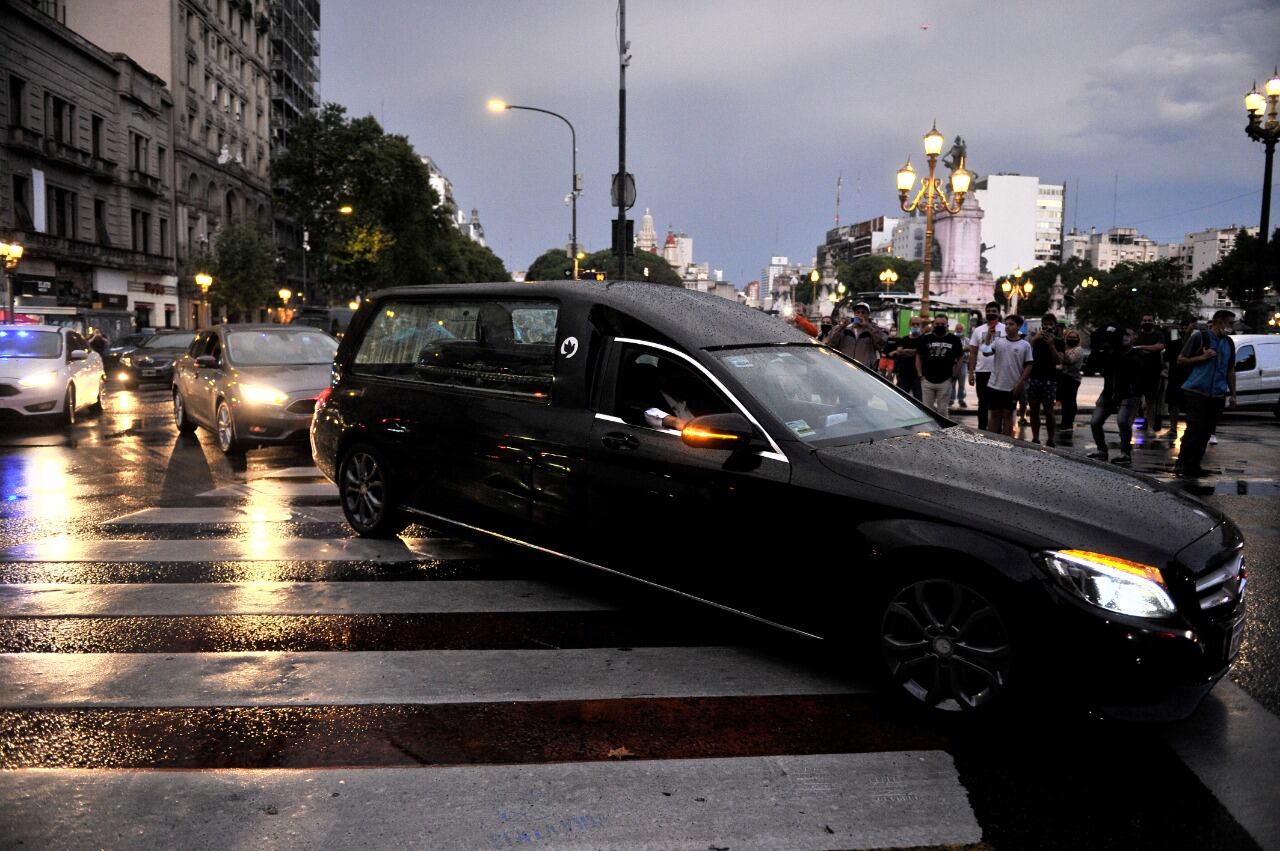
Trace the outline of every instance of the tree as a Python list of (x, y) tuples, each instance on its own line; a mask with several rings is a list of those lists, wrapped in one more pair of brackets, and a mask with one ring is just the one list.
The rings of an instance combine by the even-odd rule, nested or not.
[[(427, 170), (405, 136), (386, 134), (372, 116), (350, 119), (341, 105), (330, 103), (301, 119), (291, 136), (288, 150), (273, 163), (273, 175), (284, 210), (308, 231), (311, 250), (308, 255), (310, 278), (318, 284), (319, 301), (345, 301), (354, 294), (383, 286), (510, 279), (497, 255), (467, 238), (454, 227), (430, 184)], [(349, 216), (339, 212), (347, 204), (353, 209)]]
[(1104, 276), (1098, 276), (1099, 286), (1077, 293), (1077, 320), (1083, 326), (1095, 326), (1104, 322), (1117, 322), (1136, 326), (1141, 316), (1147, 313), (1153, 314), (1157, 320), (1179, 320), (1192, 311), (1199, 299), (1195, 286), (1183, 282), (1181, 264), (1173, 258), (1144, 263), (1121, 263)]
[(1278, 229), (1264, 246), (1260, 237), (1251, 236), (1243, 230), (1238, 232), (1234, 246), (1228, 254), (1220, 259), (1198, 277), (1194, 284), (1199, 291), (1220, 290), (1226, 292), (1232, 301), (1246, 308), (1245, 323), (1258, 331), (1265, 320), (1265, 306), (1261, 300), (1267, 286), (1274, 286), (1280, 279), (1280, 229)]
[(239, 225), (229, 225), (218, 232), (214, 239), (211, 269), (215, 282), (209, 293), (212, 304), (225, 308), (233, 318), (249, 318), (255, 310), (276, 299), (274, 277), (275, 245), (255, 229)]
[[(628, 280), (642, 280), (678, 286), (684, 285), (681, 278), (664, 258), (643, 250), (638, 250), (627, 262)], [(572, 278), (572, 262), (564, 249), (552, 248), (542, 254), (530, 265), (526, 274), (527, 280), (560, 280)], [(607, 280), (615, 280), (619, 269), (617, 258), (610, 249), (590, 253), (579, 264), (580, 270), (592, 270), (604, 273)], [(648, 275), (643, 274), (648, 268)]]
[[(1062, 264), (1052, 262), (1031, 268), (1023, 277), (1024, 285), (1028, 280), (1033, 286), (1030, 296), (1019, 300), (1019, 312), (1025, 316), (1038, 316), (1048, 312), (1053, 285), (1060, 274), (1064, 285), (1068, 303), (1072, 303), (1075, 298), (1072, 294), (1076, 291), (1081, 281), (1089, 277), (1101, 280), (1106, 275), (1081, 258), (1072, 257)], [(1003, 292), (1002, 283), (1010, 277), (1003, 276), (995, 280), (992, 299), (1006, 305), (1012, 300)]]

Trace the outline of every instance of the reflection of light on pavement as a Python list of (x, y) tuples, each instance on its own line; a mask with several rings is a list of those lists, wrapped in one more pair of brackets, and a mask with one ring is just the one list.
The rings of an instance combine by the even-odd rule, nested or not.
[(26, 464), (22, 474), (23, 481), (19, 488), (19, 495), (25, 497), (28, 518), (40, 522), (65, 520), (75, 514), (78, 501), (75, 497), (75, 492), (71, 489), (64, 456), (60, 450), (36, 454)]
[(111, 398), (111, 410), (114, 412), (127, 412), (133, 410), (137, 407), (137, 399), (135, 394), (131, 391), (122, 391), (114, 394)]
[(280, 558), (280, 546), (281, 538), (278, 522), (290, 519), (289, 513), (280, 509), (275, 496), (250, 489), (247, 493), (244, 509), (247, 520), (241, 523), (242, 532), (241, 539), (245, 546), (244, 556), (253, 559), (273, 559)]
[(37, 545), (38, 557), (43, 560), (58, 561), (67, 559), (72, 555), (77, 544), (66, 533), (43, 540)]

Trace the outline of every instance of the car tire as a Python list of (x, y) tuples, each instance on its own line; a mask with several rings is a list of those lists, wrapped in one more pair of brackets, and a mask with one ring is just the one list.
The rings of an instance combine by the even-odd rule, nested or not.
[(364, 444), (357, 444), (344, 453), (338, 469), (337, 481), (343, 513), (350, 527), (361, 537), (382, 538), (396, 537), (410, 522), (394, 505), (393, 492), (388, 477), (388, 468), (379, 452)]
[(241, 455), (246, 451), (247, 445), (236, 436), (234, 417), (226, 400), (218, 400), (215, 417), (215, 434), (220, 450), (227, 455)]
[(60, 416), (60, 423), (63, 428), (71, 428), (76, 422), (76, 404), (74, 384), (69, 384), (64, 399), (64, 409)]
[(190, 419), (185, 410), (185, 401), (177, 388), (174, 388), (172, 393), (173, 399), (173, 408), (175, 425), (179, 434), (188, 435), (195, 433), (197, 427), (195, 422)]
[(964, 575), (919, 575), (893, 583), (878, 610), (876, 653), (898, 693), (919, 708), (943, 718), (965, 714), (987, 717), (997, 708), (1008, 704), (1018, 685), (1014, 672), (1016, 629), (1010, 617), (1010, 608), (990, 585)]

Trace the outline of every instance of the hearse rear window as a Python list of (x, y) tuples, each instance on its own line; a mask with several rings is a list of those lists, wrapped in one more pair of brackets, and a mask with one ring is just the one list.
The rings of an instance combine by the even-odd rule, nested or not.
[(447, 301), (392, 301), (382, 304), (362, 340), (353, 362), (353, 372), (425, 383), (509, 393), (533, 399), (549, 399), (552, 384), (558, 305), (549, 302)]

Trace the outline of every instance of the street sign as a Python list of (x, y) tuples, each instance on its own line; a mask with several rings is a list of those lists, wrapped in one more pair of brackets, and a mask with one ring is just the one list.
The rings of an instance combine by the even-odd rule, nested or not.
[(612, 253), (620, 256), (631, 256), (635, 255), (634, 220), (627, 219), (622, 222), (612, 220)]
[[(625, 191), (623, 195), (624, 201), (623, 205), (626, 209), (630, 209), (635, 204), (636, 198), (636, 190), (634, 176), (629, 173), (625, 175)], [(615, 173), (612, 178), (611, 187), (611, 206), (615, 207), (619, 207), (619, 177)]]

